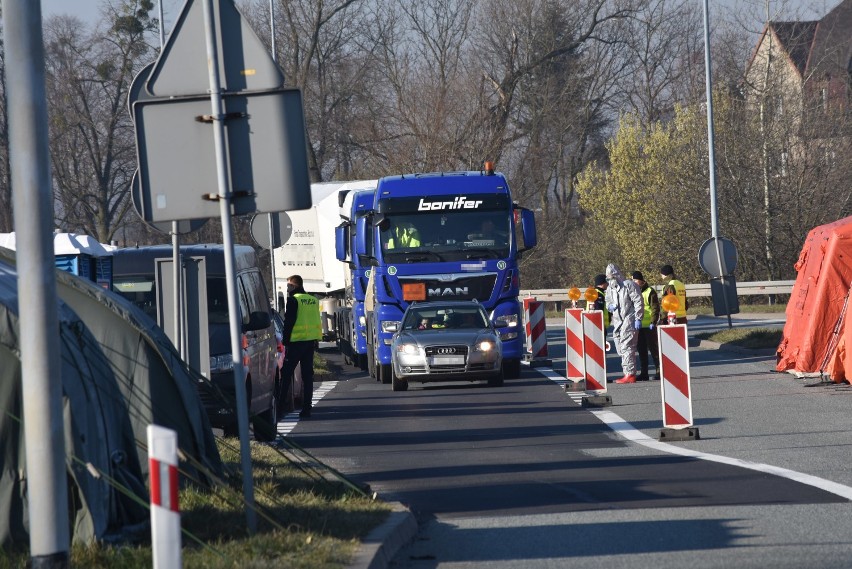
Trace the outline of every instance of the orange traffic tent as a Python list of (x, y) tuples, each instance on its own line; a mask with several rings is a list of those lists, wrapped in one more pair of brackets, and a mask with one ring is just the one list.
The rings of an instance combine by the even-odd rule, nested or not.
[(777, 350), (777, 370), (807, 373), (825, 373), (835, 382), (852, 381), (852, 315), (848, 314), (849, 297), (852, 286), (852, 216), (814, 228), (809, 233), (795, 267), (798, 273), (786, 311), (786, 322), (781, 342)]

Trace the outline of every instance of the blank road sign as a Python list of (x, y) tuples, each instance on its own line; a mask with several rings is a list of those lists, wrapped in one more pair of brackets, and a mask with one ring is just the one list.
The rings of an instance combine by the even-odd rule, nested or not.
[[(244, 92), (224, 95), (226, 149), (234, 215), (311, 208), (304, 119), (301, 91), (283, 88), (259, 92)], [(203, 121), (212, 112), (209, 95), (178, 98), (139, 100), (132, 105), (136, 131), (143, 220), (150, 222), (216, 217), (220, 215), (219, 203), (203, 197), (219, 192), (212, 122)]]

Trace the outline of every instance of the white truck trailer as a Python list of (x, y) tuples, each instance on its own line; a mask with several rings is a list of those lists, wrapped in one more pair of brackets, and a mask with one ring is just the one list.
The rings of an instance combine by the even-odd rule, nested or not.
[(292, 232), (286, 243), (273, 251), (276, 277), (275, 295), (287, 297), (287, 277), (297, 274), (302, 277), (305, 291), (318, 297), (323, 315), (323, 336), (326, 341), (335, 339), (334, 315), (336, 310), (345, 304), (347, 286), (351, 287), (351, 272), (347, 264), (337, 260), (335, 253), (335, 229), (341, 222), (341, 208), (338, 195), (344, 190), (363, 187), (365, 182), (326, 182), (311, 184), (312, 207), (308, 209), (287, 211), (292, 225)]

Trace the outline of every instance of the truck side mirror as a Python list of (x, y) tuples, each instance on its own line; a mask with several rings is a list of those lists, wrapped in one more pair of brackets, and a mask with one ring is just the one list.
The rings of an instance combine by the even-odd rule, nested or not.
[(519, 248), (519, 252), (534, 248), (537, 243), (537, 238), (534, 213), (530, 210), (525, 208), (521, 208), (521, 227), (524, 244), (523, 248)]
[(335, 228), (335, 251), (337, 261), (346, 262), (348, 261), (347, 249), (348, 235), (348, 224), (342, 224)]
[(355, 242), (356, 254), (359, 256), (368, 256), (368, 239), (372, 238), (372, 229), (369, 216), (364, 216), (357, 219), (356, 224), (356, 237)]

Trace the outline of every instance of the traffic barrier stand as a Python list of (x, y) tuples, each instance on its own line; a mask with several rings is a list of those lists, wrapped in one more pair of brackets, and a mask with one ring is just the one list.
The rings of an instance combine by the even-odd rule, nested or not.
[(153, 568), (158, 569), (182, 567), (181, 536), (181, 529), (178, 499), (177, 442), (177, 431), (150, 424), (147, 428), (147, 436), (149, 459), (150, 499), (151, 504), (150, 511), (151, 523)]
[(566, 366), (566, 378), (565, 391), (585, 391), (585, 352), (583, 346), (582, 315), (584, 309), (576, 308), (565, 309)]
[(537, 301), (535, 298), (528, 297), (523, 299), (525, 321), (526, 341), (527, 352), (524, 357), (531, 367), (552, 367), (552, 362), (548, 357), (548, 348), (547, 344), (544, 302)]
[(582, 400), (582, 407), (603, 407), (612, 405), (611, 396), (607, 394), (606, 369), (605, 334), (603, 320), (603, 312), (597, 310), (582, 312), (581, 318), (583, 334), (584, 366), (585, 370), (585, 395)]
[(698, 427), (693, 426), (688, 344), (687, 339), (687, 327), (684, 323), (658, 326), (661, 375), (661, 396), (664, 428), (660, 432), (659, 441), (673, 441), (696, 440), (700, 438)]

